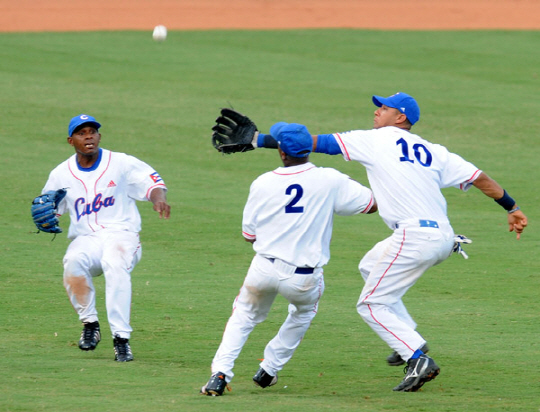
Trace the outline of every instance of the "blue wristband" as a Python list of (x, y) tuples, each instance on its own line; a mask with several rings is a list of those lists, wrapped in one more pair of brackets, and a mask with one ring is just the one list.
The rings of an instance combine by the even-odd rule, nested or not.
[(272, 135), (259, 133), (257, 140), (257, 147), (266, 148), (270, 148), (277, 149), (278, 145), (277, 141)]
[(506, 210), (508, 211), (512, 210), (514, 206), (516, 203), (514, 199), (510, 197), (506, 191), (505, 189), (503, 195), (500, 199), (495, 199), (496, 202)]

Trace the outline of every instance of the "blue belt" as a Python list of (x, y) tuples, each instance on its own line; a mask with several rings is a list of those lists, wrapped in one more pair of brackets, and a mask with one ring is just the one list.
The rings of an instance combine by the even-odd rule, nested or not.
[[(313, 274), (315, 269), (313, 268), (296, 267), (295, 272), (297, 274)], [(273, 263), (276, 260), (273, 258), (266, 258), (269, 260)]]
[(314, 272), (314, 268), (305, 268), (297, 267), (295, 271), (296, 274), (313, 274)]
[[(418, 227), (435, 228), (439, 228), (438, 222), (436, 221), (431, 220), (419, 219), (418, 222)], [(405, 224), (402, 226), (410, 226), (408, 225), (416, 226), (416, 224)], [(397, 229), (399, 228), (399, 224), (396, 224), (395, 227)]]

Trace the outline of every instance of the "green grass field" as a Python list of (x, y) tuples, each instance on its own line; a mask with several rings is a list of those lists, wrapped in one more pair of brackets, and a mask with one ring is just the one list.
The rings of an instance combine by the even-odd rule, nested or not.
[[(540, 32), (394, 32), (346, 30), (171, 32), (165, 43), (154, 43), (149, 32), (0, 34), (0, 137), (3, 146), (1, 224), (0, 411), (9, 411), (447, 411), (540, 411), (539, 316), (539, 192)], [(221, 107), (231, 106), (250, 115), (263, 132), (278, 120), (305, 123), (314, 134), (372, 127), (372, 94), (388, 95), (400, 90), (416, 96), (423, 114), (414, 131), (431, 141), (440, 143), (477, 165), (505, 186), (529, 217), (530, 223), (520, 242), (507, 231), (505, 211), (474, 188), (468, 193), (446, 188), (449, 214), (456, 231), (474, 239), (467, 249), (469, 260), (454, 256), (428, 272), (404, 298), (442, 371), (439, 377), (417, 393), (396, 393), (391, 390), (403, 377), (402, 369), (385, 366), (388, 348), (363, 322), (354, 308), (363, 283), (356, 266), (362, 255), (390, 233), (378, 216), (336, 217), (331, 260), (325, 270), (327, 287), (318, 314), (297, 353), (281, 373), (278, 385), (262, 391), (251, 383), (264, 347), (286, 316), (285, 301), (278, 299), (267, 321), (255, 329), (236, 364), (233, 391), (218, 399), (197, 395), (209, 376), (211, 361), (253, 253), (240, 234), (242, 210), (253, 178), (280, 165), (275, 150), (262, 150), (221, 157), (210, 144), (211, 129)], [(160, 220), (147, 203), (141, 203), (143, 258), (133, 273), (132, 340), (135, 362), (115, 364), (104, 308), (102, 277), (96, 280), (104, 339), (94, 353), (83, 353), (76, 347), (81, 327), (62, 287), (62, 260), (67, 244), (65, 235), (36, 234), (29, 212), (31, 199), (39, 194), (51, 169), (73, 153), (66, 141), (69, 118), (80, 113), (90, 113), (102, 123), (102, 147), (135, 155), (155, 167), (168, 184), (172, 215), (169, 221)], [(336, 168), (367, 184), (362, 166), (317, 153), (310, 158), (318, 165)]]

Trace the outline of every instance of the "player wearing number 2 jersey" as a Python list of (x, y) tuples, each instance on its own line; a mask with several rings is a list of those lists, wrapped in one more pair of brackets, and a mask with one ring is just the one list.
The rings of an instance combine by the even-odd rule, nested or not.
[[(365, 282), (357, 306), (358, 312), (367, 323), (395, 352), (389, 359), (390, 364), (408, 363), (406, 376), (394, 391), (416, 391), (425, 383), (436, 377), (440, 369), (431, 358), (426, 355), (426, 341), (416, 330), (416, 324), (405, 308), (401, 298), (427, 269), (445, 260), (451, 253), (454, 247), (454, 233), (447, 217), (446, 202), (440, 188), (453, 187), (466, 191), (473, 185), (508, 211), (509, 231), (516, 231), (518, 240), (528, 220), (511, 197), (492, 179), (473, 165), (440, 145), (431, 143), (410, 132), (411, 127), (419, 120), (420, 111), (415, 99), (404, 93), (398, 93), (387, 98), (373, 95), (372, 101), (378, 108), (375, 112), (374, 129), (314, 136), (314, 151), (329, 154), (340, 154), (348, 161), (356, 161), (365, 166), (370, 185), (378, 204), (380, 216), (393, 232), (391, 236), (374, 246), (361, 260), (359, 268)], [(265, 135), (258, 135), (256, 146), (274, 147), (272, 140)]]
[(233, 312), (227, 324), (222, 341), (212, 363), (212, 377), (201, 390), (202, 394), (217, 396), (222, 395), (227, 384), (233, 377), (234, 363), (253, 328), (265, 319), (277, 294), (283, 295), (289, 301), (289, 314), (278, 333), (266, 346), (262, 363), (253, 380), (258, 386), (265, 387), (273, 385), (277, 382), (277, 374), (289, 360), (300, 343), (317, 311), (319, 301), (324, 291), (323, 268), (330, 258), (329, 246), (331, 238), (334, 213), (340, 215), (350, 215), (375, 212), (377, 208), (371, 190), (334, 169), (317, 167), (307, 159), (314, 141), (305, 126), (280, 122), (271, 127), (272, 133), (279, 140), (279, 152), (284, 166), (262, 175), (252, 183), (248, 199), (244, 209), (242, 231), (244, 238), (252, 243), (256, 253), (239, 294), (233, 305)]

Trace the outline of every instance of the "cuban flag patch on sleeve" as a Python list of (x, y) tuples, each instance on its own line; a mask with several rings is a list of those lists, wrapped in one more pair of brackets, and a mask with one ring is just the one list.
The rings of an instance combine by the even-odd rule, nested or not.
[(153, 183), (157, 183), (162, 181), (162, 179), (158, 173), (157, 172), (153, 172), (155, 173), (150, 174), (150, 178), (155, 182)]

